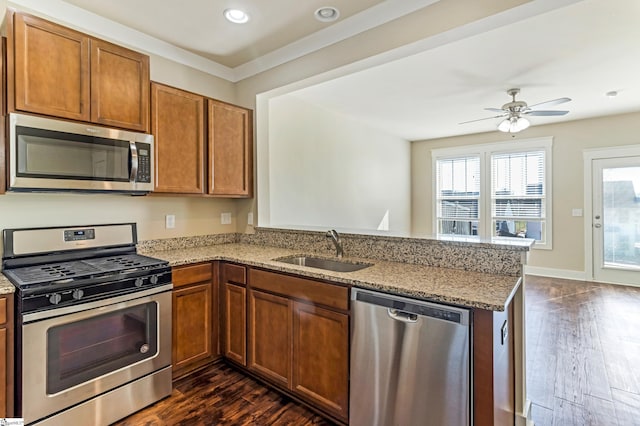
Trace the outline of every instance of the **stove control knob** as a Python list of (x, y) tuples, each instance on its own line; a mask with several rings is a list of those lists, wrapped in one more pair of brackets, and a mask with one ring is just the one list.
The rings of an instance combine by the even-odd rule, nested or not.
[(137, 277), (134, 283), (134, 285), (137, 287), (142, 287), (142, 286), (144, 283), (144, 279), (141, 277)]
[(158, 276), (156, 275), (152, 275), (150, 278), (150, 283), (153, 284), (157, 284), (158, 282)]
[(81, 289), (75, 289), (74, 291), (73, 289), (72, 295), (73, 299), (78, 300), (79, 300), (83, 297), (84, 293), (85, 292)]
[(49, 296), (49, 300), (51, 304), (55, 305), (61, 302), (62, 298), (62, 296), (61, 295), (57, 293), (54, 293)]

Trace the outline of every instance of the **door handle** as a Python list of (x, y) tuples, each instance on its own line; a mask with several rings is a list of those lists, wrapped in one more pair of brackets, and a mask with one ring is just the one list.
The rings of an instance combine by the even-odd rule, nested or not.
[(412, 313), (396, 310), (397, 309), (388, 308), (388, 315), (393, 319), (407, 323), (415, 323), (418, 319), (418, 315)]
[(594, 227), (597, 228), (601, 228), (602, 225), (600, 223), (596, 223), (595, 225), (594, 223)]

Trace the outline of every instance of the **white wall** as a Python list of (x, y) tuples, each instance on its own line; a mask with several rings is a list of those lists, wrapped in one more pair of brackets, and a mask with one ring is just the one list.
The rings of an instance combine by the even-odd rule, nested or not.
[[(339, 230), (359, 232), (376, 231), (387, 213), (389, 220), (388, 235), (406, 235), (410, 229), (410, 144), (406, 140), (386, 134), (353, 119), (312, 105), (289, 94), (269, 100), (268, 156), (258, 156), (259, 181), (268, 173), (268, 193), (264, 191), (259, 194), (261, 206), (270, 205), (269, 209), (260, 209), (260, 226), (324, 229), (335, 228)], [(264, 204), (262, 196), (270, 198)]]
[(579, 120), (543, 126), (534, 126), (512, 137), (496, 131), (487, 133), (416, 142), (412, 142), (412, 231), (414, 235), (432, 235), (432, 172), (430, 150), (438, 148), (507, 141), (511, 140), (516, 145), (520, 139), (553, 136), (553, 168), (552, 172), (553, 184), (553, 250), (533, 250), (530, 254), (528, 265), (538, 268), (557, 270), (566, 276), (578, 278), (585, 274), (584, 245), (584, 221), (590, 218), (572, 216), (572, 209), (579, 208), (584, 209), (584, 189), (583, 150), (636, 144), (640, 144), (640, 113), (631, 113), (590, 119)]

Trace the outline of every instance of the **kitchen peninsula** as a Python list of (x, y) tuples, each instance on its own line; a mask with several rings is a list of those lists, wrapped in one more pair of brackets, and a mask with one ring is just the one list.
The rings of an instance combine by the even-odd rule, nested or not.
[[(376, 237), (351, 234), (342, 236), (346, 256), (344, 262), (366, 262), (373, 265), (355, 272), (336, 272), (288, 264), (277, 260), (287, 256), (312, 254), (326, 258), (335, 256), (324, 237), (324, 233), (260, 228), (253, 234), (219, 235), (149, 241), (139, 243), (139, 251), (167, 261), (174, 267), (174, 277), (181, 277), (181, 268), (209, 268), (212, 282), (213, 306), (221, 306), (214, 314), (213, 334), (219, 337), (221, 355), (250, 374), (264, 379), (279, 389), (320, 410), (331, 419), (346, 424), (348, 420), (348, 405), (340, 392), (335, 393), (336, 400), (323, 406), (295, 391), (286, 373), (275, 375), (263, 365), (271, 362), (255, 358), (260, 352), (259, 326), (250, 322), (259, 314), (260, 302), (268, 298), (270, 311), (291, 303), (306, 302), (328, 305), (330, 313), (343, 315), (348, 324), (349, 298), (317, 302), (303, 291), (307, 288), (316, 293), (325, 285), (337, 294), (348, 294), (351, 286), (468, 308), (473, 311), (473, 408), (474, 424), (519, 424), (523, 407), (524, 383), (523, 287), (522, 268), (532, 242), (528, 240), (482, 242)], [(202, 286), (201, 279), (192, 282)], [(208, 360), (217, 359), (215, 352)], [(215, 325), (216, 315), (221, 322)], [(233, 315), (225, 313), (233, 309)]]

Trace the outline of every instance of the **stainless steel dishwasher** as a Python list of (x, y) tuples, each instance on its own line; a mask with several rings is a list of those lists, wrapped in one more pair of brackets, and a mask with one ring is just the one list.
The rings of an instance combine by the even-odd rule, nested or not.
[(439, 426), (470, 425), (471, 409), (470, 312), (466, 309), (354, 288), (352, 292), (352, 321), (350, 403), (350, 426)]

